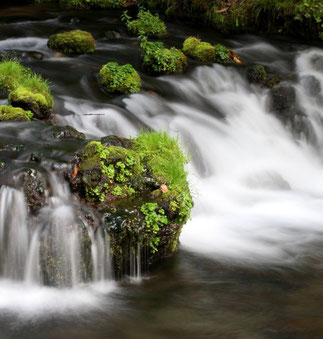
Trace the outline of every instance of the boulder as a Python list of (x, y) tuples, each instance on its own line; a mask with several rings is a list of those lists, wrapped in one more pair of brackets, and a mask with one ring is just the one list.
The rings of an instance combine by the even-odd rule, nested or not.
[(95, 41), (93, 37), (89, 32), (79, 30), (67, 31), (69, 32), (60, 33), (50, 36), (48, 43), (48, 47), (52, 49), (63, 53), (66, 55), (71, 55), (90, 54), (94, 52), (96, 47)]

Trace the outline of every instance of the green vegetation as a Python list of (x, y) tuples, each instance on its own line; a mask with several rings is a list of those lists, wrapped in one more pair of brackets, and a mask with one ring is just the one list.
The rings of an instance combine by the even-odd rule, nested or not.
[[(167, 251), (175, 251), (181, 228), (188, 219), (193, 205), (188, 183), (185, 167), (190, 157), (181, 150), (177, 138), (171, 138), (164, 132), (141, 132), (137, 137), (130, 140), (131, 146), (127, 148), (115, 146), (106, 146), (97, 141), (92, 141), (87, 144), (79, 157), (77, 175), (71, 180), (72, 188), (80, 193), (88, 202), (101, 203), (102, 209), (111, 206), (111, 200), (120, 207), (123, 214), (129, 214), (132, 216), (126, 218), (129, 227), (128, 231), (120, 230), (121, 235), (114, 237), (114, 253), (120, 253), (121, 244), (129, 237), (138, 237), (139, 230), (143, 227), (142, 237), (140, 241), (144, 244), (148, 242), (153, 252), (158, 250), (161, 237), (164, 227), (176, 228), (176, 236), (163, 240), (162, 248), (167, 247)], [(126, 200), (126, 205), (121, 204)], [(124, 211), (122, 206), (127, 206)]]
[(8, 100), (11, 105), (16, 107), (20, 107), (27, 111), (32, 111), (35, 117), (39, 119), (47, 118), (51, 114), (53, 107), (53, 101), (47, 81), (43, 79), (40, 75), (33, 73), (30, 69), (23, 66), (18, 62), (13, 60), (6, 60), (0, 63), (0, 90), (9, 94)]
[(316, 0), (254, 0), (250, 1), (242, 0), (238, 0), (229, 2), (225, 0), (170, 0), (166, 1), (160, 0), (140, 0), (140, 5), (156, 10), (161, 10), (165, 13), (175, 17), (185, 18), (210, 25), (222, 32), (229, 33), (252, 32), (259, 32), (282, 33), (311, 38), (323, 39), (323, 2)]
[(201, 41), (201, 40), (191, 36), (184, 41), (183, 46), (183, 52), (187, 55), (197, 59), (203, 62), (214, 62), (222, 64), (235, 63), (242, 63), (238, 56), (231, 50), (220, 44), (213, 46), (209, 43)]
[(153, 15), (150, 11), (145, 11), (142, 9), (140, 9), (136, 20), (131, 20), (131, 17), (127, 15), (127, 11), (123, 13), (121, 18), (125, 23), (128, 31), (134, 35), (144, 35), (148, 37), (155, 37), (159, 38), (167, 36), (167, 30), (166, 25), (162, 22), (157, 14)]
[(157, 235), (160, 230), (163, 226), (168, 224), (168, 220), (166, 216), (165, 217), (165, 212), (163, 208), (158, 208), (158, 204), (156, 203), (146, 203), (141, 206), (141, 211), (145, 216), (145, 225), (147, 229), (151, 232), (152, 236), (149, 240), (149, 245), (155, 253), (158, 249), (158, 247), (160, 240), (160, 239)]
[(138, 184), (139, 176), (143, 170), (138, 155), (133, 151), (121, 147), (111, 146), (105, 146), (96, 141), (92, 141), (85, 146), (79, 166), (80, 171), (84, 177), (85, 191), (86, 199), (90, 201), (104, 201), (106, 196), (110, 194), (114, 196), (124, 197), (132, 195), (135, 191), (133, 187), (134, 185)]
[(222, 64), (226, 64), (230, 62), (230, 58), (229, 49), (224, 46), (220, 44), (219, 44), (215, 46), (215, 59), (214, 57), (215, 62)]
[(119, 65), (115, 62), (110, 62), (101, 68), (100, 73), (100, 83), (104, 90), (112, 94), (125, 94), (136, 93), (140, 91), (141, 87), (141, 79), (139, 75), (135, 70), (130, 64), (123, 65)]
[(22, 81), (27, 79), (31, 77), (32, 73), (30, 69), (23, 66), (17, 61), (11, 60), (6, 60), (0, 63), (0, 91), (6, 92), (8, 93), (17, 87)]
[(150, 72), (154, 74), (163, 74), (182, 73), (187, 67), (187, 57), (179, 50), (173, 47), (169, 49), (165, 48), (163, 42), (148, 42), (146, 37), (141, 37), (141, 44), (142, 54), (141, 54), (144, 67)]
[(51, 2), (58, 2), (65, 7), (69, 8), (78, 9), (88, 9), (103, 8), (101, 9), (110, 8), (121, 8), (125, 6), (127, 2), (126, 0), (35, 0), (36, 3)]
[(90, 54), (94, 52), (96, 46), (95, 41), (93, 37), (89, 32), (77, 30), (61, 33), (50, 36), (48, 43), (48, 47), (54, 50), (56, 50), (68, 55)]
[(30, 121), (33, 115), (31, 111), (26, 111), (18, 107), (14, 107), (6, 105), (2, 105), (4, 106), (0, 106), (0, 121), (20, 121), (18, 122), (25, 121)]
[(203, 62), (213, 62), (215, 57), (215, 47), (213, 46), (209, 43), (205, 42), (201, 42), (201, 40), (194, 37), (189, 37), (184, 41), (183, 46), (183, 50), (184, 54), (195, 58)]
[(263, 85), (266, 83), (267, 79), (267, 73), (264, 66), (260, 64), (256, 64), (251, 66), (250, 66), (247, 71), (247, 75), (250, 82), (255, 83), (257, 83)]

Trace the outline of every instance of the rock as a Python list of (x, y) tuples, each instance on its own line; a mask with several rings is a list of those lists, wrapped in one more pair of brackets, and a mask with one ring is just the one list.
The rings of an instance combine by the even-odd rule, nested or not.
[(131, 140), (114, 136), (107, 136), (99, 141), (91, 141), (79, 152), (75, 156), (73, 162), (73, 168), (66, 176), (70, 183), (72, 191), (79, 196), (80, 200), (106, 214), (104, 228), (110, 235), (110, 244), (117, 276), (124, 274), (129, 274), (131, 255), (145, 251), (150, 262), (171, 254), (176, 250), (181, 229), (188, 219), (192, 205), (192, 200), (184, 168), (187, 158), (182, 152), (176, 140), (171, 138), (164, 133), (141, 133), (137, 138)]
[(321, 91), (322, 90), (320, 82), (316, 77), (311, 75), (306, 75), (308, 76), (304, 76), (301, 78), (301, 82), (307, 94), (311, 96), (317, 96)]
[(139, 75), (135, 69), (129, 64), (124, 65), (120, 65), (115, 62), (110, 62), (103, 66), (100, 71), (100, 84), (103, 90), (110, 94), (125, 94), (136, 93), (140, 91), (141, 87), (141, 79)]
[(137, 16), (137, 20), (129, 20), (132, 18), (125, 14), (123, 17), (127, 28), (130, 33), (136, 36), (143, 35), (147, 37), (151, 37), (160, 38), (167, 36), (167, 29), (166, 25), (162, 22), (157, 14), (153, 15), (150, 11), (145, 11), (142, 9), (140, 9)]
[(52, 134), (55, 139), (78, 139), (85, 140), (85, 138), (86, 138), (84, 134), (76, 130), (74, 127), (70, 126), (55, 126), (54, 130)]
[(53, 110), (53, 102), (52, 98), (50, 94), (46, 92), (41, 93), (36, 89), (30, 89), (25, 87), (19, 86), (10, 93), (8, 100), (11, 105), (15, 107), (19, 107), (27, 111), (31, 111), (34, 117), (40, 120), (43, 120), (49, 118)]
[(143, 63), (144, 68), (149, 72), (156, 75), (165, 74), (183, 73), (187, 67), (187, 57), (183, 53), (183, 52), (173, 47), (169, 49), (165, 48), (163, 42), (148, 42), (144, 36), (141, 41), (142, 55), (141, 55)]
[(39, 209), (45, 205), (46, 201), (46, 182), (42, 174), (34, 169), (28, 169), (23, 172), (19, 175), (17, 180), (19, 185), (23, 188), (23, 190), (28, 207), (29, 211), (33, 212)]
[(107, 39), (111, 40), (115, 39), (119, 39), (121, 38), (121, 34), (118, 32), (111, 30), (113, 31), (109, 31), (105, 32), (105, 35)]
[(270, 90), (270, 97), (271, 107), (273, 111), (278, 112), (294, 107), (296, 104), (296, 92), (294, 87), (288, 84), (283, 84)]
[(254, 64), (256, 65), (249, 66), (247, 69), (247, 74), (248, 80), (252, 83), (256, 83), (264, 86), (267, 80), (267, 74), (266, 70), (264, 66), (259, 64)]
[(193, 37), (189, 37), (184, 41), (183, 46), (183, 52), (184, 54), (195, 58), (203, 62), (213, 62), (215, 57), (215, 47), (211, 45), (212, 44), (206, 42), (202, 42), (198, 39)]
[(316, 70), (323, 73), (323, 57), (320, 55), (317, 55), (313, 56), (311, 60), (312, 62), (312, 64), (315, 70)]
[(108, 136), (101, 138), (100, 142), (105, 146), (115, 146), (124, 148), (128, 149), (132, 149), (132, 144), (130, 140), (129, 139), (113, 135), (109, 135), (111, 136)]
[(6, 105), (2, 105), (4, 106), (0, 106), (0, 122), (3, 121), (10, 121), (29, 122), (33, 115), (32, 112), (24, 110), (24, 109), (18, 107), (14, 107)]
[(93, 37), (89, 32), (79, 30), (69, 31), (70, 32), (61, 33), (50, 36), (48, 43), (48, 47), (56, 51), (64, 53), (66, 55), (71, 55), (90, 54), (94, 52), (96, 45), (95, 41)]

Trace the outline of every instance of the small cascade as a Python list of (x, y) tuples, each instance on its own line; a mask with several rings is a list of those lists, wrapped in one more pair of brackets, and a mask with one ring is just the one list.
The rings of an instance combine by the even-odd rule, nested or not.
[(24, 279), (26, 263), (26, 258), (28, 258), (30, 247), (30, 235), (27, 228), (27, 211), (23, 193), (13, 188), (2, 186), (0, 190), (0, 270), (0, 274), (9, 279), (21, 280)]
[(0, 191), (0, 278), (24, 282), (30, 285), (45, 285), (61, 287), (74, 287), (83, 283), (103, 281), (112, 278), (109, 245), (109, 237), (106, 231), (102, 230), (99, 226), (95, 231), (85, 222), (86, 218), (80, 218), (76, 213), (82, 210), (76, 207), (78, 203), (72, 200), (68, 185), (64, 180), (55, 175), (50, 176), (50, 185), (52, 194), (48, 199), (48, 203), (39, 212), (36, 218), (28, 215), (24, 194), (20, 191), (14, 188), (3, 186)]

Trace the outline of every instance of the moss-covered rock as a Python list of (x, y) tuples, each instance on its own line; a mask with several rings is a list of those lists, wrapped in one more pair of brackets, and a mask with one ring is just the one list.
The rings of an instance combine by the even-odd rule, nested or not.
[(183, 46), (183, 51), (185, 55), (192, 57), (200, 61), (205, 63), (214, 62), (222, 64), (229, 64), (233, 63), (240, 64), (242, 63), (238, 55), (231, 50), (220, 44), (214, 46), (207, 42), (204, 42), (196, 38), (191, 36), (184, 41)]
[(19, 107), (27, 111), (31, 111), (36, 119), (44, 119), (49, 117), (53, 109), (53, 101), (47, 81), (38, 74), (32, 72), (32, 70), (23, 66), (19, 62), (12, 60), (6, 60), (0, 63), (0, 91), (4, 92), (8, 95), (9, 94), (8, 100), (11, 105), (15, 107)]
[(182, 152), (176, 139), (172, 139), (165, 133), (159, 133), (142, 133), (136, 138), (129, 140), (123, 138), (120, 140), (115, 137), (101, 139), (106, 141), (109, 146), (97, 141), (90, 141), (80, 153), (75, 156), (72, 172), (68, 176), (72, 189), (76, 193), (89, 204), (95, 206), (105, 213), (106, 227), (111, 237), (111, 250), (113, 254), (117, 272), (121, 273), (129, 267), (131, 253), (136, 253), (139, 248), (148, 250), (150, 261), (170, 254), (176, 250), (181, 229), (189, 218), (192, 205), (192, 200), (187, 179), (187, 174), (184, 167), (188, 160), (187, 156)]
[(1, 106), (0, 107), (0, 121), (21, 121), (19, 122), (25, 121), (29, 122), (33, 115), (31, 111), (26, 111), (18, 107), (14, 107), (5, 105)]
[(60, 33), (50, 36), (48, 43), (48, 47), (54, 50), (59, 51), (67, 55), (71, 55), (90, 54), (94, 52), (96, 45), (95, 41), (93, 37), (89, 32), (78, 30)]
[(141, 87), (141, 79), (139, 75), (135, 69), (129, 64), (124, 65), (120, 65), (115, 62), (110, 62), (102, 67), (100, 71), (100, 83), (103, 89), (107, 92), (111, 94), (125, 94), (136, 93), (140, 91)]
[(159, 38), (167, 36), (167, 29), (166, 25), (162, 22), (157, 14), (153, 15), (150, 11), (145, 11), (140, 9), (136, 20), (131, 20), (131, 17), (127, 15), (127, 11), (123, 14), (122, 19), (124, 21), (129, 32), (134, 35), (144, 35), (148, 37), (154, 37)]
[(184, 41), (183, 46), (183, 50), (184, 54), (190, 56), (199, 60), (203, 62), (213, 62), (215, 57), (215, 47), (213, 46), (209, 43), (205, 42), (201, 42), (201, 40), (194, 37), (189, 37)]
[(46, 91), (40, 92), (36, 89), (20, 86), (11, 92), (8, 98), (10, 104), (15, 107), (20, 107), (27, 111), (31, 111), (34, 113), (34, 117), (41, 120), (48, 118), (51, 114), (53, 109), (53, 100), (50, 94)]
[(256, 65), (249, 66), (247, 70), (247, 76), (250, 82), (252, 83), (256, 83), (264, 86), (267, 80), (267, 74), (266, 70), (264, 66), (260, 64), (254, 64)]
[(163, 42), (147, 42), (146, 38), (142, 38), (141, 43), (142, 54), (141, 55), (144, 67), (148, 71), (153, 74), (166, 74), (181, 73), (185, 71), (187, 67), (187, 57), (183, 53), (183, 52), (173, 47), (169, 49), (165, 48)]

